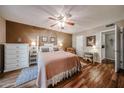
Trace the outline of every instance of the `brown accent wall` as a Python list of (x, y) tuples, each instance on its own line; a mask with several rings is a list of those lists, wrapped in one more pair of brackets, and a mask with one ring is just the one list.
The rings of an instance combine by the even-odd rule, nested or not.
[[(32, 41), (36, 41), (37, 36), (43, 37), (41, 36), (47, 36), (48, 38), (49, 39), (51, 37), (55, 37), (57, 38), (57, 42), (55, 43), (62, 42), (63, 44), (63, 48), (72, 47), (72, 34), (69, 34), (61, 32), (56, 31), (43, 28), (36, 27), (27, 25), (14, 22), (8, 21), (6, 21), (6, 42), (9, 43), (27, 43), (31, 44)], [(43, 45), (43, 43), (44, 42), (40, 41), (40, 45)], [(48, 39), (48, 43), (49, 41)]]

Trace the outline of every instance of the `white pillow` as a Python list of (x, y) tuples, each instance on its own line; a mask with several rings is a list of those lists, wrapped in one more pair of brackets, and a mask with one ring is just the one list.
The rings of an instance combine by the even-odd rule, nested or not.
[(45, 44), (44, 45), (44, 46), (49, 47), (53, 47), (55, 45), (51, 43), (47, 43)]
[(49, 47), (49, 52), (53, 52), (53, 47)]
[(49, 52), (53, 52), (53, 47), (48, 46), (50, 47), (46, 46), (40, 46), (39, 50), (42, 52), (42, 49), (45, 48), (49, 48)]
[(39, 50), (42, 51), (42, 48), (50, 48), (45, 46), (41, 46), (40, 45)]

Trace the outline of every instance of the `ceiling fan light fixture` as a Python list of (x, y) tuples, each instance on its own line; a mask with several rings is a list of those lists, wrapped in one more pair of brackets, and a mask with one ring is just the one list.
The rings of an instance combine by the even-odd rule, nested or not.
[(65, 26), (65, 22), (63, 21), (58, 21), (58, 26), (60, 27), (64, 27)]
[(62, 22), (61, 25), (63, 28), (65, 26), (65, 22)]
[(58, 26), (61, 27), (61, 23), (62, 22), (58, 21)]
[(63, 19), (64, 23), (65, 22), (67, 18), (65, 16)]
[(49, 19), (57, 21), (56, 22), (56, 24), (50, 26), (52, 27), (56, 25), (58, 25), (59, 28), (64, 29), (64, 28), (66, 24), (69, 25), (74, 26), (75, 23), (70, 20), (68, 20), (72, 15), (69, 13), (65, 14), (67, 13), (63, 14), (61, 14), (56, 17), (57, 18), (51, 17), (49, 17)]

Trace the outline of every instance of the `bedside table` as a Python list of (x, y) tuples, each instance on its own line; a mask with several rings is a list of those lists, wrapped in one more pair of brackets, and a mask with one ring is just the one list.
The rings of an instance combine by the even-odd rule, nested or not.
[(37, 62), (37, 47), (35, 46), (31, 46), (29, 52), (29, 63), (30, 65), (38, 63)]

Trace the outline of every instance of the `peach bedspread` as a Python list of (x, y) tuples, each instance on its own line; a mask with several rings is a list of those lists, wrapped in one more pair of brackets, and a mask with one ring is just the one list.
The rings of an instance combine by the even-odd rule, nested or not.
[(57, 75), (63, 72), (65, 72), (69, 70), (74, 68), (74, 67), (78, 69), (79, 72), (81, 65), (80, 66), (80, 61), (77, 55), (67, 52), (61, 51), (57, 51), (55, 52), (50, 52), (40, 53), (38, 59), (38, 75), (37, 80), (36, 82), (37, 86), (42, 87), (46, 87), (48, 86), (47, 81), (48, 80)]

